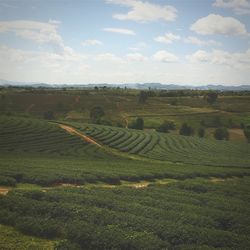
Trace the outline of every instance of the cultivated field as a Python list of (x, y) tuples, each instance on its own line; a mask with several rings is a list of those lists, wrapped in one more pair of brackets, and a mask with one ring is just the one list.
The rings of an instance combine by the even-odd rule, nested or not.
[[(1, 249), (149, 249), (169, 249), (173, 250), (202, 249), (250, 249), (250, 201), (249, 197), (250, 173), (250, 145), (244, 136), (241, 123), (247, 125), (250, 119), (249, 96), (221, 96), (214, 105), (208, 105), (203, 97), (150, 97), (145, 104), (138, 104), (138, 92), (131, 90), (102, 90), (98, 92), (91, 90), (62, 90), (40, 93), (42, 90), (33, 91), (3, 89), (1, 93), (2, 114), (0, 118), (0, 213)], [(206, 136), (199, 138), (196, 131), (192, 136), (179, 135), (178, 131), (183, 122), (188, 122), (196, 130), (200, 125), (202, 119), (206, 127)], [(212, 135), (219, 115), (221, 125), (226, 126), (235, 137), (225, 140), (215, 140)], [(109, 120), (110, 124), (92, 124), (90, 118), (89, 112), (93, 106), (101, 106), (105, 112), (103, 123)], [(157, 132), (157, 126), (167, 119), (175, 122), (176, 128), (168, 133)], [(143, 130), (125, 128), (138, 117), (143, 117), (145, 125)], [(43, 113), (49, 110), (54, 110), (54, 119), (44, 119)], [(172, 100), (177, 98), (177, 105), (171, 105)]]

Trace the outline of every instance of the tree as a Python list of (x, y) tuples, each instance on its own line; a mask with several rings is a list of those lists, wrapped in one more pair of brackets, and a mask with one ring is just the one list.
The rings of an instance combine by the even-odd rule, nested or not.
[(132, 124), (130, 127), (131, 128), (141, 130), (143, 130), (144, 126), (144, 122), (143, 118), (138, 117)]
[(52, 111), (47, 111), (45, 112), (44, 113), (44, 119), (51, 120), (55, 119), (54, 112)]
[(93, 107), (90, 112), (90, 118), (92, 123), (100, 123), (101, 118), (105, 115), (104, 111), (101, 107), (97, 106), (95, 107)]
[(144, 103), (145, 103), (148, 97), (148, 93), (145, 91), (140, 91), (139, 97), (139, 101), (138, 99), (139, 103), (143, 104)]
[(228, 140), (229, 138), (229, 133), (227, 129), (228, 128), (222, 127), (218, 128), (217, 128), (214, 133), (214, 135), (215, 139), (220, 140)]
[(174, 122), (170, 121), (164, 121), (157, 129), (158, 132), (163, 132), (168, 133), (169, 131), (170, 130), (174, 130), (175, 128), (175, 126)]
[(210, 91), (212, 92), (207, 93), (205, 97), (208, 103), (211, 105), (215, 103), (218, 97), (218, 93), (214, 92)]
[(250, 125), (249, 125), (245, 127), (244, 130), (244, 134), (249, 144), (250, 142)]
[(205, 136), (205, 129), (202, 127), (200, 127), (198, 131), (198, 135), (201, 139), (202, 138)]
[(182, 135), (189, 136), (194, 134), (194, 132), (193, 128), (186, 123), (183, 123), (180, 129), (179, 134)]

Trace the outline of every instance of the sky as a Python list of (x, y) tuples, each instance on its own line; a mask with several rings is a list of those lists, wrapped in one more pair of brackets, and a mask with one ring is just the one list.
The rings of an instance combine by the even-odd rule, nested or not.
[(68, 83), (143, 83), (158, 82), (164, 84), (196, 85), (217, 84), (231, 85), (250, 84), (250, 0), (100, 0), (0, 0), (0, 79), (25, 82)]

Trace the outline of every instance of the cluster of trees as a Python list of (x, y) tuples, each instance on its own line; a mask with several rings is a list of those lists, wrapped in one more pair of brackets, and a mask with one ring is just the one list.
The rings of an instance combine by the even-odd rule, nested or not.
[[(229, 133), (227, 129), (228, 128), (222, 127), (218, 127), (214, 132), (214, 138), (218, 140), (229, 140)], [(182, 135), (189, 136), (194, 135), (194, 130), (191, 126), (186, 123), (183, 123), (180, 129), (179, 134)], [(198, 130), (198, 135), (201, 139), (202, 138), (205, 136), (205, 129), (204, 127), (200, 127)]]
[[(195, 134), (195, 132), (194, 128), (186, 123), (183, 123), (180, 128), (179, 133), (181, 135), (187, 136), (191, 136)], [(202, 138), (205, 136), (205, 129), (204, 127), (200, 127), (197, 132), (199, 137)]]

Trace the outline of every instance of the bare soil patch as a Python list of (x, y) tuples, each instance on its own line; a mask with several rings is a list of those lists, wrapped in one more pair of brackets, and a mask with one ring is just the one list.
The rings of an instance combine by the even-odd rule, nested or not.
[(7, 195), (9, 191), (9, 189), (8, 188), (0, 187), (0, 195)]

